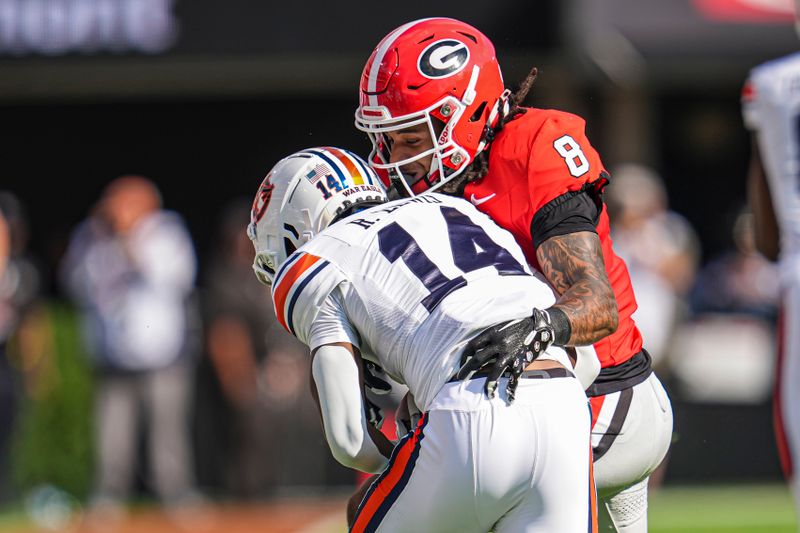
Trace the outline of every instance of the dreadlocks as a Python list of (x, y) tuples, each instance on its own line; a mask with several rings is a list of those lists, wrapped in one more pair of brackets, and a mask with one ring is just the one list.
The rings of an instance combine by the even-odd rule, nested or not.
[(510, 108), (507, 116), (502, 116), (502, 109), (500, 119), (493, 132), (495, 134), (501, 130), (508, 122), (520, 115), (525, 113), (527, 109), (521, 106), (531, 89), (538, 75), (538, 67), (533, 67), (516, 91), (509, 96), (509, 104)]
[(487, 147), (477, 155), (471, 165), (460, 176), (443, 186), (443, 191), (449, 194), (455, 194), (462, 196), (467, 183), (483, 178), (488, 172), (490, 150), (492, 141), (508, 122), (512, 121), (518, 116), (523, 114), (528, 110), (522, 104), (530, 91), (538, 75), (538, 67), (533, 67), (516, 91), (510, 94), (508, 100), (508, 113), (504, 112), (506, 106), (500, 105), (498, 121), (494, 129), (487, 125), (483, 133), (484, 139), (487, 143)]

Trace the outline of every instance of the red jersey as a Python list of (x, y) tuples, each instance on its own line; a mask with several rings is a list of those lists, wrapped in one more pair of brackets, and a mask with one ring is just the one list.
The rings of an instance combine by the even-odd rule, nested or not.
[[(594, 344), (602, 368), (616, 366), (630, 359), (642, 349), (641, 335), (631, 316), (637, 307), (626, 264), (613, 252), (608, 215), (604, 203), (595, 223), (582, 225), (559, 208), (588, 188), (604, 186), (606, 173), (599, 157), (585, 136), (585, 120), (575, 115), (554, 110), (528, 108), (526, 113), (507, 123), (492, 142), (489, 157), (489, 172), (483, 179), (468, 184), (465, 189), (465, 197), (500, 225), (512, 233), (522, 248), (530, 264), (541, 272), (536, 256), (536, 246), (548, 237), (586, 230), (596, 231), (601, 241), (607, 275), (617, 300), (619, 319), (617, 331)], [(537, 235), (537, 228), (549, 228), (545, 235)], [(592, 206), (596, 215), (597, 206)]]

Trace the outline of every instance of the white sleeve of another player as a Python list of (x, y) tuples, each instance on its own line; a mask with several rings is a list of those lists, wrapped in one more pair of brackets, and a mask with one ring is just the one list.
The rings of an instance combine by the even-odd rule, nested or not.
[(746, 129), (752, 132), (759, 130), (761, 123), (761, 117), (760, 102), (763, 97), (764, 89), (760, 74), (761, 69), (757, 68), (751, 72), (744, 86), (741, 99), (743, 120)]
[(370, 473), (377, 473), (386, 466), (387, 460), (378, 450), (367, 430), (367, 421), (363, 407), (358, 367), (350, 351), (340, 345), (323, 345), (316, 351), (312, 363), (312, 373), (318, 391), (326, 439), (335, 458), (343, 465)]
[(575, 375), (585, 390), (592, 384), (599, 374), (601, 369), (601, 363), (600, 363), (595, 350), (593, 346), (575, 346), (576, 356), (576, 362), (573, 370)]

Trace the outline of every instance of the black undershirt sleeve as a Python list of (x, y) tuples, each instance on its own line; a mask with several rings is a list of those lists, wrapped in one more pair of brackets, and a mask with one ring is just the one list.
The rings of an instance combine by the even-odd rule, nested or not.
[(599, 210), (585, 190), (567, 193), (554, 199), (539, 210), (533, 218), (530, 229), (534, 247), (538, 248), (541, 243), (552, 237), (583, 231), (596, 232), (596, 223), (599, 216)]
[(596, 227), (603, 207), (602, 194), (603, 189), (608, 182), (608, 177), (607, 173), (602, 173), (600, 179), (594, 182), (586, 183), (580, 190), (568, 192), (555, 198), (538, 210), (531, 222), (530, 230), (533, 242), (534, 248), (538, 248), (540, 244), (552, 237), (584, 231), (596, 232)]

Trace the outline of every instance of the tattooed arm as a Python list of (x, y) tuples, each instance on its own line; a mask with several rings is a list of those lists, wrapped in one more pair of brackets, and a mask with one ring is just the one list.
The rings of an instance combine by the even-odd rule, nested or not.
[(584, 231), (549, 238), (539, 245), (535, 254), (545, 276), (560, 296), (553, 307), (563, 311), (569, 321), (571, 328), (571, 336), (566, 344), (571, 346), (592, 344), (616, 331), (618, 324), (618, 311), (616, 299), (606, 273), (602, 250), (598, 234)]

